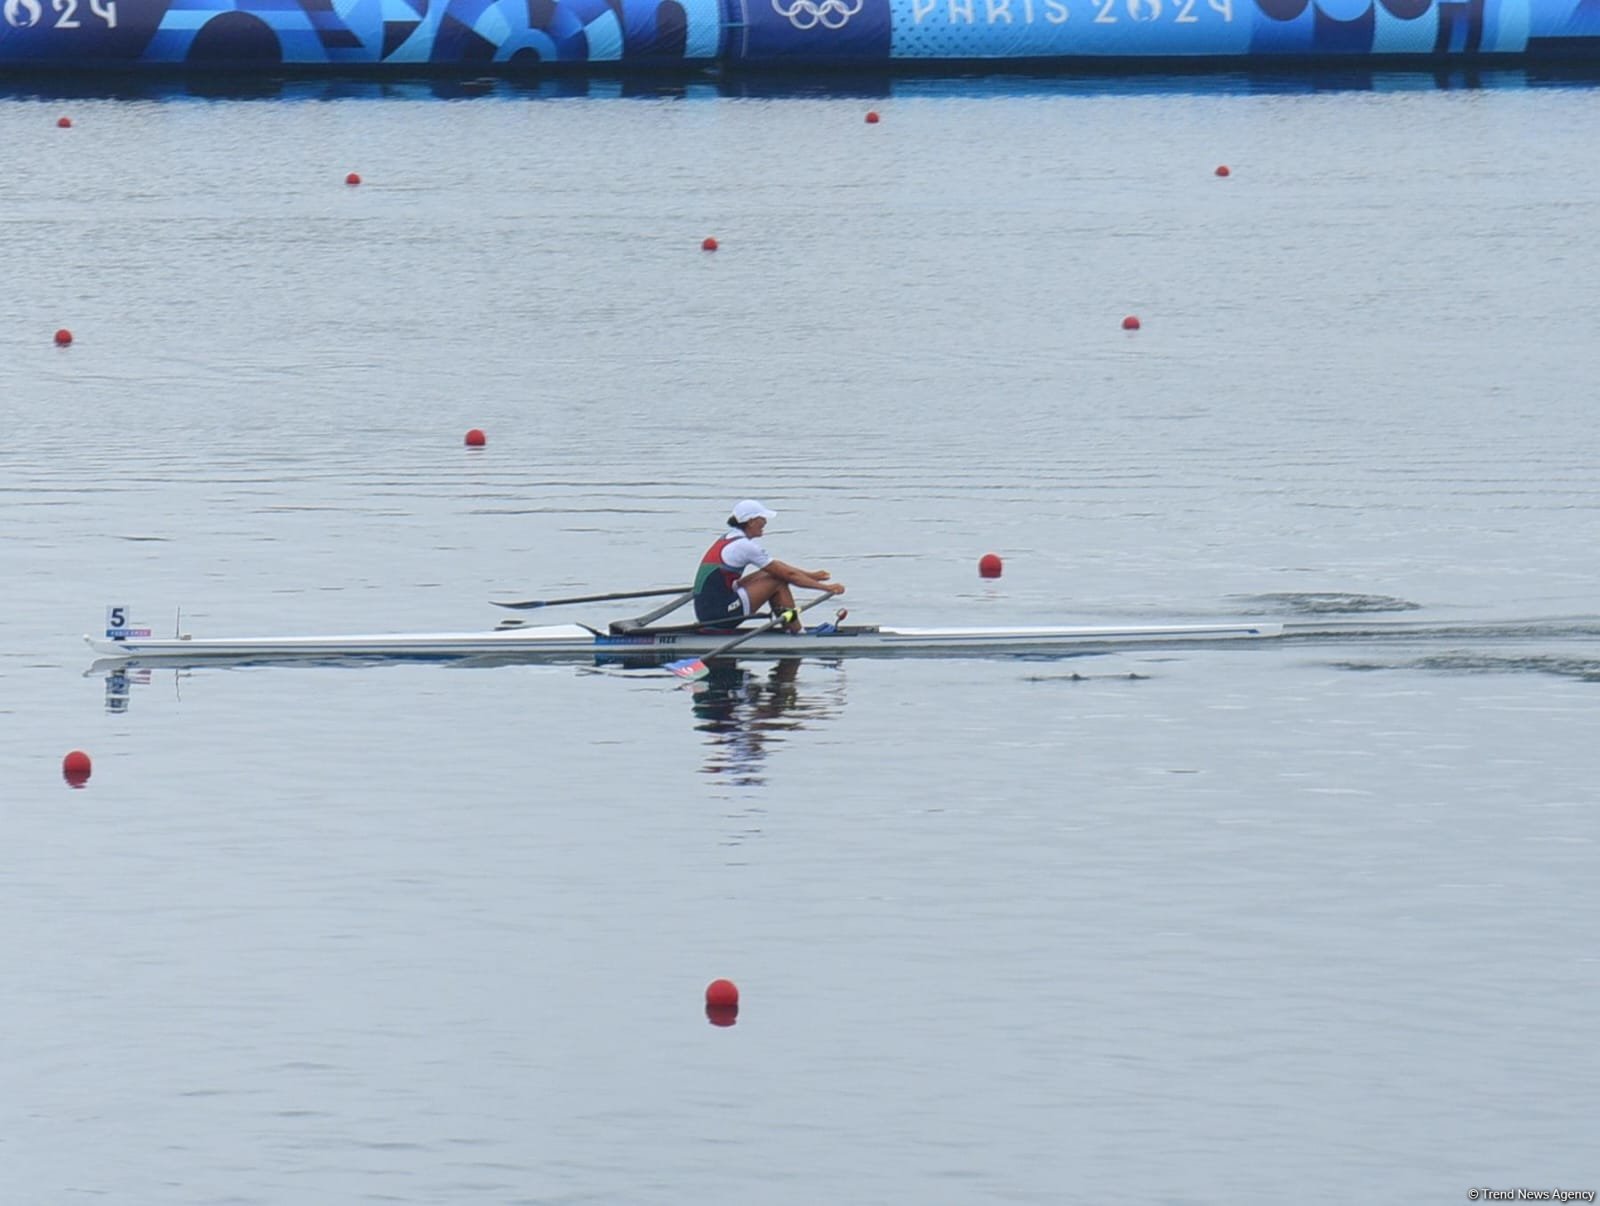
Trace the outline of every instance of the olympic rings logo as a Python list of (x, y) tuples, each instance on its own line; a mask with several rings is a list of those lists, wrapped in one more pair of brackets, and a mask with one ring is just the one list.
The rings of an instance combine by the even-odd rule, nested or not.
[(854, 16), (862, 10), (865, 0), (791, 0), (785, 5), (784, 0), (771, 0), (773, 8), (778, 14), (786, 17), (797, 30), (809, 30), (819, 25), (831, 30), (841, 29)]

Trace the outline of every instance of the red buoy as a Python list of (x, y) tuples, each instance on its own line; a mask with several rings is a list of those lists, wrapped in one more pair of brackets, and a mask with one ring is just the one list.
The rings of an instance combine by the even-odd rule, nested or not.
[(739, 1003), (739, 993), (735, 983), (725, 979), (718, 979), (711, 982), (706, 989), (706, 1013), (711, 1024), (719, 1026), (731, 1026), (736, 1022)]
[(57, 346), (64, 347), (71, 345), (73, 341), (73, 336), (71, 331), (65, 328), (61, 328), (56, 331), (54, 335), (54, 342)]
[(991, 579), (1001, 577), (1003, 566), (1002, 559), (996, 554), (991, 552), (983, 555), (979, 562), (979, 572), (981, 577)]
[(1227, 177), (1231, 175), (1230, 168), (1226, 165), (1219, 165), (1215, 170), (1215, 175), (1218, 177)]
[(71, 128), (73, 123), (69, 117), (65, 116), (61, 116), (56, 123), (58, 128), (65, 129)]
[(865, 117), (866, 124), (878, 124), (880, 120), (880, 115), (875, 111), (868, 111)]
[(90, 757), (82, 750), (72, 750), (64, 757), (62, 767), (63, 778), (71, 787), (80, 788), (86, 784), (90, 777), (92, 768)]
[(357, 186), (362, 183), (362, 179), (358, 173), (352, 172), (345, 177), (345, 183), (350, 186)]
[(703, 251), (711, 252), (718, 250), (719, 245), (716, 238), (708, 236), (702, 242), (701, 246)]
[(464, 440), (465, 445), (471, 447), (482, 447), (486, 445), (486, 434), (480, 429), (473, 428), (466, 433)]
[(1129, 315), (1122, 320), (1122, 329), (1126, 331), (1136, 331), (1141, 329), (1141, 321), (1137, 316)]

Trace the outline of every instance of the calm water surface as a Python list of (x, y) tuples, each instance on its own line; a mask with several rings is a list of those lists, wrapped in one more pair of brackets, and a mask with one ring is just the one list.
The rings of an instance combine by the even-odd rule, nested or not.
[[(1594, 1137), (1600, 650), (1599, 344), (1600, 90), (1585, 86), (1449, 91), (1400, 77), (1371, 89), (915, 87), (862, 97), (550, 97), (504, 90), (454, 102), (404, 88), (261, 100), (0, 98), (0, 420), (0, 794), (4, 1197), (23, 1203), (1461, 1202), (1470, 1186), (1600, 1188)], [(781, 557), (834, 570), (860, 622), (990, 624), (1367, 615), (1434, 625), (1416, 638), (1143, 651), (1066, 659), (744, 663), (695, 690), (606, 667), (402, 665), (96, 673), (80, 641), (113, 602), (198, 635), (474, 629), (495, 623), (489, 597), (672, 584), (747, 493), (781, 511), (768, 542)], [(707, 1026), (700, 994), (719, 975), (744, 990), (736, 1027)], [(95, 757), (88, 787), (70, 791), (58, 763), (74, 747)], [(974, 563), (996, 550), (1007, 574), (981, 583)], [(1445, 626), (1528, 621), (1478, 638)]]

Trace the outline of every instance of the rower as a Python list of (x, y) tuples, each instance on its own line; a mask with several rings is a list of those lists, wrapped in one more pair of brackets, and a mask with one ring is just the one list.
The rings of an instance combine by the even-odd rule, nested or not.
[(696, 617), (708, 627), (734, 627), (770, 603), (774, 615), (783, 615), (785, 630), (794, 634), (803, 630), (791, 587), (821, 590), (833, 595), (844, 594), (845, 586), (832, 582), (826, 570), (801, 570), (775, 558), (759, 543), (767, 523), (777, 515), (755, 499), (737, 501), (727, 521), (727, 531), (711, 545), (701, 559), (693, 586)]

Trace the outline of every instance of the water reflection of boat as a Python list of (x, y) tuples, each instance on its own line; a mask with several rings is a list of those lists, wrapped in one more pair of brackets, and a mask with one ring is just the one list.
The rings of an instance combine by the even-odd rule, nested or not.
[(114, 663), (104, 668), (105, 680), (105, 704), (107, 712), (118, 713), (127, 712), (131, 697), (133, 684), (147, 685), (151, 682), (152, 672), (149, 668), (130, 667), (124, 663)]
[(834, 673), (829, 687), (803, 688), (799, 681), (800, 658), (786, 658), (760, 672), (723, 659), (708, 664), (710, 672), (692, 687), (692, 706), (696, 730), (706, 734), (708, 750), (704, 770), (707, 775), (724, 776), (737, 786), (759, 786), (765, 782), (764, 771), (769, 748), (835, 714), (843, 704), (843, 677), (838, 664), (822, 663)]

